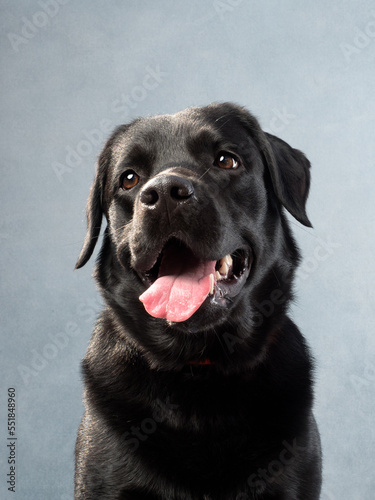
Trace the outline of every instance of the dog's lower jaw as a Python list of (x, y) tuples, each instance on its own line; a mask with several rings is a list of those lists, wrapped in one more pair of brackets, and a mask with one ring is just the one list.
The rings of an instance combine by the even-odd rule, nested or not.
[[(201, 362), (208, 359), (212, 365), (204, 365), (203, 368), (212, 368), (223, 373), (236, 373), (250, 370), (264, 358), (266, 350), (265, 339), (284, 322), (284, 305), (274, 305), (275, 309), (270, 316), (262, 314), (254, 306), (249, 310), (249, 305), (263, 302), (261, 298), (254, 294), (253, 283), (256, 279), (256, 266), (251, 270), (251, 274), (243, 285), (241, 294), (233, 298), (227, 296), (222, 298), (220, 303), (216, 302), (215, 296), (208, 297), (201, 307), (187, 321), (175, 322), (154, 318), (147, 313), (138, 297), (142, 292), (144, 285), (138, 275), (128, 266), (124, 267), (112, 252), (109, 244), (108, 251), (103, 251), (100, 258), (98, 269), (102, 271), (97, 275), (104, 299), (112, 308), (112, 313), (116, 316), (117, 330), (121, 331), (125, 342), (129, 338), (151, 369), (177, 371), (185, 369), (192, 362)], [(289, 290), (286, 283), (282, 293), (286, 299), (289, 295)], [(272, 289), (277, 287), (277, 282), (272, 281), (270, 285)], [(274, 271), (270, 270), (270, 275), (276, 280)], [(103, 260), (111, 266), (103, 266)], [(103, 268), (108, 269), (104, 275)]]

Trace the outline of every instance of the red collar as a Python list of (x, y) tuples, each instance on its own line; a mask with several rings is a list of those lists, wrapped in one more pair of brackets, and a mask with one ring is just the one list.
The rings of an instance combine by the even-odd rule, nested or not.
[(207, 359), (203, 360), (191, 361), (187, 364), (192, 365), (210, 365), (214, 364), (211, 360)]

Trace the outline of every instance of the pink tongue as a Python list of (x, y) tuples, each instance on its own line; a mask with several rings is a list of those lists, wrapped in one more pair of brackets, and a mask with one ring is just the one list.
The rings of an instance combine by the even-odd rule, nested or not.
[(169, 248), (165, 252), (160, 268), (159, 277), (139, 298), (150, 315), (157, 318), (164, 318), (170, 321), (177, 322), (181, 322), (186, 320), (192, 316), (202, 304), (209, 294), (210, 286), (210, 280), (209, 276), (212, 272), (215, 276), (215, 269), (216, 261), (208, 261), (204, 262), (196, 259), (189, 250), (181, 250), (177, 253)]

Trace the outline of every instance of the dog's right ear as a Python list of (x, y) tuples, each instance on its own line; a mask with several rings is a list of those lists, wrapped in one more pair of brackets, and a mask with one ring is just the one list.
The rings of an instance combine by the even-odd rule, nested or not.
[(90, 190), (86, 211), (87, 219), (87, 231), (81, 252), (76, 264), (75, 269), (78, 269), (84, 266), (90, 258), (93, 252), (99, 236), (103, 213), (103, 194), (106, 175), (109, 163), (111, 159), (111, 150), (112, 140), (109, 140), (106, 144), (99, 157), (97, 167), (95, 178)]

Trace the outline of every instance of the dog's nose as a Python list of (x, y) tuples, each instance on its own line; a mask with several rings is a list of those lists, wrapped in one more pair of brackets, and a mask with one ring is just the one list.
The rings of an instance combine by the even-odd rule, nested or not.
[(140, 193), (140, 201), (146, 206), (150, 208), (155, 208), (161, 205), (161, 201), (166, 203), (168, 209), (172, 210), (181, 204), (193, 197), (194, 193), (194, 188), (192, 182), (186, 178), (175, 175), (166, 175), (157, 177), (148, 182)]

